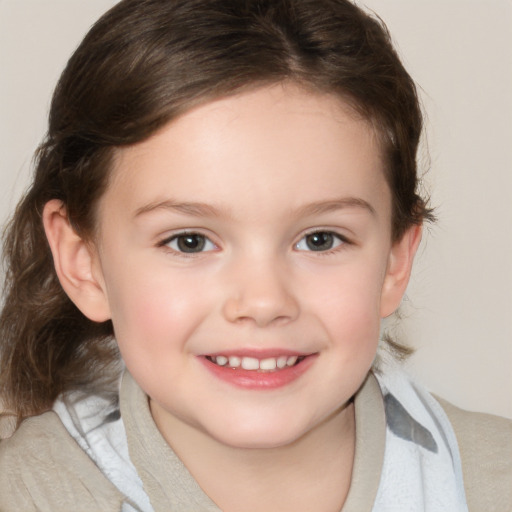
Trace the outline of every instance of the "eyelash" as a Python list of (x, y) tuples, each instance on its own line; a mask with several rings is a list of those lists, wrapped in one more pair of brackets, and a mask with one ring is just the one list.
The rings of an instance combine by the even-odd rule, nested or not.
[[(182, 257), (192, 257), (196, 256), (205, 252), (210, 252), (217, 247), (215, 243), (211, 241), (209, 237), (201, 233), (193, 231), (185, 231), (176, 233), (164, 239), (157, 244), (158, 247), (166, 248), (169, 252), (174, 254), (178, 254)], [(179, 248), (174, 248), (169, 245), (174, 241), (180, 242), (178, 241), (186, 237), (200, 237), (205, 245), (211, 244), (214, 247), (205, 251), (202, 250), (198, 251), (193, 251), (179, 250)]]
[[(336, 253), (342, 250), (348, 245), (352, 245), (352, 242), (346, 237), (334, 231), (326, 229), (318, 229), (318, 228), (304, 234), (298, 242), (294, 244), (294, 249), (302, 252), (306, 252), (315, 253), (316, 256), (328, 256), (332, 254)], [(306, 241), (308, 237), (315, 235), (321, 235), (327, 235), (331, 236), (334, 240), (335, 245), (332, 248), (324, 250), (301, 250), (298, 245)]]
[[(209, 237), (201, 233), (193, 231), (183, 231), (172, 235), (157, 243), (157, 247), (167, 248), (170, 253), (178, 254), (182, 257), (193, 257), (206, 252), (211, 252), (217, 248), (216, 244), (211, 241)], [(303, 235), (298, 242), (293, 245), (294, 249), (300, 252), (308, 252), (315, 253), (319, 256), (327, 256), (341, 250), (345, 246), (353, 243), (344, 236), (338, 233), (326, 229), (324, 230), (318, 228)], [(325, 250), (303, 249), (299, 247), (302, 243), (307, 243), (307, 239), (314, 235), (319, 235), (331, 237), (334, 247)], [(198, 251), (193, 250), (189, 251), (171, 247), (170, 244), (175, 241), (179, 244), (179, 240), (185, 238), (199, 237), (203, 244)], [(203, 251), (204, 247), (211, 244), (212, 248)]]

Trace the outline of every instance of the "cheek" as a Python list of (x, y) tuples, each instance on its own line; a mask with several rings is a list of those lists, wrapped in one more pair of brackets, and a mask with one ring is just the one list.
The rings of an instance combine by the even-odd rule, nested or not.
[(304, 295), (308, 302), (308, 308), (315, 311), (316, 316), (321, 319), (331, 338), (337, 340), (344, 348), (354, 348), (353, 356), (357, 356), (356, 352), (376, 349), (380, 330), (380, 304), (383, 276), (381, 266), (358, 264), (345, 268), (341, 268), (337, 273), (333, 273), (319, 285), (319, 281), (309, 281), (308, 290)]
[(121, 351), (133, 350), (148, 357), (154, 356), (159, 350), (170, 345), (183, 345), (201, 317), (201, 296), (197, 292), (197, 288), (185, 278), (177, 276), (166, 276), (164, 272), (138, 271), (137, 273), (117, 272), (113, 274), (108, 287), (108, 294), (115, 334)]

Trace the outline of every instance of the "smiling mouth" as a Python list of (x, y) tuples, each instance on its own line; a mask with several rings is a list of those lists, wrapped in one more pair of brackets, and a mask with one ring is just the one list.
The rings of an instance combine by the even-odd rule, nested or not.
[(240, 369), (248, 371), (261, 372), (275, 372), (296, 366), (302, 362), (308, 356), (302, 355), (284, 355), (276, 357), (269, 357), (260, 359), (253, 357), (249, 357), (229, 356), (219, 355), (217, 356), (204, 356), (208, 361), (220, 367), (230, 368), (235, 371)]

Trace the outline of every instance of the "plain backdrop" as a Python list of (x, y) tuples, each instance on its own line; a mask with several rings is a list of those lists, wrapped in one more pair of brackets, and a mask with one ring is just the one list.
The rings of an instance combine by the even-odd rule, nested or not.
[[(417, 351), (408, 364), (409, 370), (434, 392), (462, 407), (512, 417), (512, 0), (366, 0), (365, 4), (386, 22), (406, 66), (419, 85), (427, 117), (428, 144), (424, 143), (420, 157), (422, 169), (426, 171), (425, 186), (437, 208), (438, 223), (426, 229), (404, 305), (400, 331), (404, 337)], [(4, 222), (29, 180), (32, 154), (44, 133), (50, 96), (56, 81), (71, 52), (97, 17), (116, 2), (112, 0), (0, 0), (0, 222)]]

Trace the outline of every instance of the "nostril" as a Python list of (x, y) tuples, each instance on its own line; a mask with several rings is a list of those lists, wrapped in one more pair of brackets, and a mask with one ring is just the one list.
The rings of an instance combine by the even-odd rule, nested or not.
[(264, 327), (271, 324), (276, 325), (286, 324), (298, 317), (299, 309), (297, 302), (292, 297), (285, 295), (273, 298), (261, 298), (251, 297), (247, 296), (236, 299), (233, 298), (226, 301), (223, 308), (223, 313), (226, 319), (230, 322), (240, 324), (253, 323), (259, 327)]

